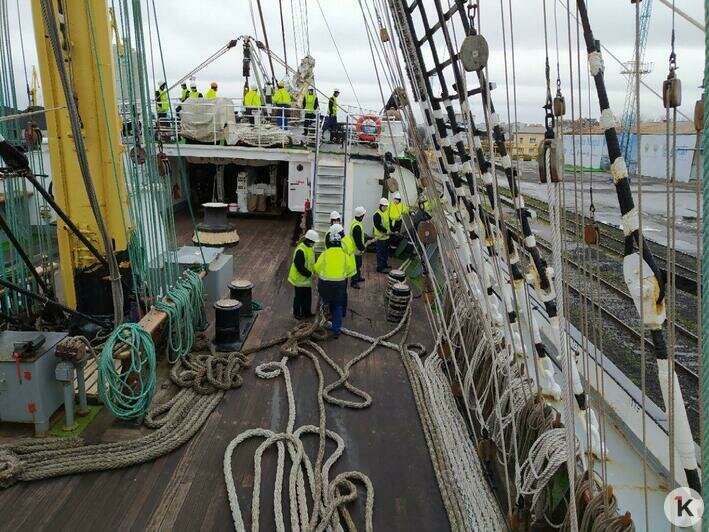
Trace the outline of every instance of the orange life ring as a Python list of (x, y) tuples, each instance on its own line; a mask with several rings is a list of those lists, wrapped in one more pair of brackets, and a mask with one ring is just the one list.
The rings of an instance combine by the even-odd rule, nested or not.
[(368, 114), (360, 117), (356, 123), (356, 131), (358, 132), (360, 140), (364, 141), (373, 142), (381, 135), (382, 127), (381, 119), (375, 115)]

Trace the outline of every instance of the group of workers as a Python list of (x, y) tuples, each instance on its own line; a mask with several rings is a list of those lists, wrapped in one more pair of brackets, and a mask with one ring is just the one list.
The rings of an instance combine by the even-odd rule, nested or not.
[[(292, 98), (283, 81), (277, 83), (277, 89), (272, 95), (270, 99), (273, 106), (280, 109), (275, 113), (278, 126), (287, 129), (288, 125), (288, 114), (286, 110), (292, 106)], [(314, 123), (319, 107), (319, 102), (314, 88), (310, 86), (300, 105), (304, 111), (304, 127), (307, 133), (312, 132)], [(254, 116), (260, 113), (260, 109), (263, 105), (260, 91), (256, 85), (252, 84), (246, 92), (243, 99), (244, 115), (250, 122), (254, 124)], [(213, 99), (217, 97), (218, 86), (217, 82), (212, 82), (209, 89), (204, 96), (197, 88), (196, 82), (192, 80), (189, 87), (185, 81), (181, 85), (180, 103), (190, 98), (198, 98)], [(340, 93), (339, 89), (335, 89), (328, 101), (328, 111), (323, 123), (322, 133), (324, 137), (325, 131), (334, 131), (337, 127), (338, 97)], [(170, 110), (170, 106), (168, 98), (167, 83), (163, 81), (155, 92), (156, 107), (158, 118), (165, 118)]]
[[(354, 215), (347, 234), (344, 229), (341, 216), (336, 210), (330, 213), (330, 227), (324, 235), (325, 250), (315, 259), (314, 245), (321, 240), (319, 234), (313, 229), (308, 230), (294, 251), (288, 275), (288, 282), (294, 286), (293, 314), (296, 319), (306, 319), (314, 317), (312, 310), (312, 280), (315, 275), (318, 279), (318, 292), (323, 303), (329, 307), (331, 328), (335, 338), (339, 337), (347, 306), (347, 295), (348, 283), (351, 288), (360, 289), (359, 283), (366, 281), (362, 274), (362, 260), (369, 238), (365, 233), (363, 221), (367, 210), (359, 205), (354, 211)], [(399, 236), (403, 223), (403, 216), (409, 212), (408, 207), (401, 202), (401, 194), (394, 192), (391, 203), (385, 198), (381, 198), (377, 209), (373, 216), (377, 261), (376, 271), (380, 273), (388, 273), (390, 269), (388, 262), (390, 238)]]

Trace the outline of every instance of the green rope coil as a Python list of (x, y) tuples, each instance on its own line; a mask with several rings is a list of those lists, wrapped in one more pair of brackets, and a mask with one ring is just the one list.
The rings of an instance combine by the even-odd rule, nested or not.
[(168, 317), (168, 361), (172, 365), (188, 354), (192, 348), (195, 337), (195, 330), (202, 329), (206, 319), (204, 312), (203, 303), (204, 298), (202, 281), (199, 275), (191, 270), (187, 270), (184, 275), (167, 294), (167, 298), (172, 302), (160, 301), (155, 304), (155, 308), (166, 313)]
[[(117, 419), (134, 419), (143, 416), (150, 405), (156, 386), (156, 353), (151, 335), (136, 323), (123, 323), (113, 330), (101, 352), (98, 362), (98, 383), (99, 395), (103, 403)], [(120, 354), (129, 350), (129, 365), (122, 364), (117, 370), (114, 358), (114, 353)]]

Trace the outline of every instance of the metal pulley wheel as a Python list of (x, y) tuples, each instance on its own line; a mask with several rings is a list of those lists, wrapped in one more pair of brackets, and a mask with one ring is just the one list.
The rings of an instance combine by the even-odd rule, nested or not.
[(424, 245), (430, 244), (436, 241), (437, 235), (436, 228), (432, 221), (427, 220), (419, 223), (417, 229), (417, 233), (420, 240)]
[(466, 71), (471, 72), (481, 71), (487, 64), (489, 56), (489, 49), (487, 41), (483, 36), (479, 35), (468, 35), (464, 40), (461, 46), (460, 53), (460, 58)]

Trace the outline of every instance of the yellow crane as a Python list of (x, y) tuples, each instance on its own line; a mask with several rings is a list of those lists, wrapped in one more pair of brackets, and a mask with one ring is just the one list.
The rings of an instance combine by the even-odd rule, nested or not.
[(32, 72), (31, 83), (29, 91), (29, 107), (36, 107), (38, 104), (38, 99), (37, 97), (39, 89), (39, 79), (37, 71), (36, 66), (32, 65)]
[[(49, 151), (52, 171), (53, 188), (56, 201), (100, 253), (106, 258), (105, 236), (107, 232), (114, 252), (118, 253), (127, 249), (128, 213), (126, 187), (123, 170), (120, 122), (116, 101), (111, 39), (114, 34), (106, 2), (99, 0), (78, 3), (50, 2), (56, 8), (50, 9), (47, 0), (32, 0), (33, 21), (45, 108), (55, 111), (46, 113)], [(68, 306), (92, 313), (90, 305), (108, 293), (106, 275), (97, 281), (91, 278), (91, 273), (101, 271), (102, 263), (60, 222), (57, 226), (60, 267), (64, 295)], [(92, 203), (87, 192), (75, 144), (76, 120), (73, 129), (61, 76), (67, 71), (78, 112), (86, 157), (97, 201)], [(60, 38), (65, 72), (60, 72), (56, 58), (56, 39), (54, 48), (46, 20), (49, 11), (54, 20), (54, 34)], [(102, 233), (93, 210), (97, 203), (106, 231)]]

